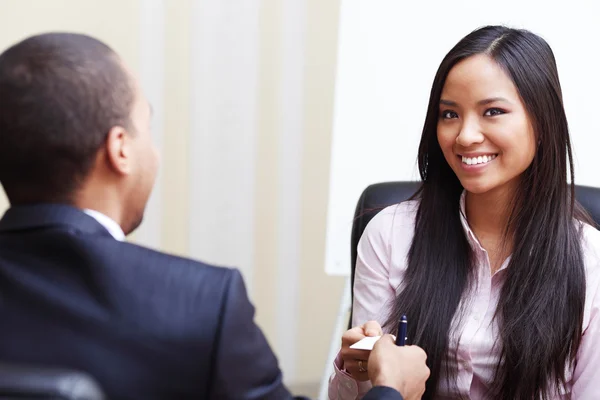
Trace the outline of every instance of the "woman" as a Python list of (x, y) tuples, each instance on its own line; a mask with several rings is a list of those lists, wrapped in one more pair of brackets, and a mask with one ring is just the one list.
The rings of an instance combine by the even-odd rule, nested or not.
[(368, 352), (348, 348), (363, 337), (380, 334), (379, 321), (386, 332), (394, 332), (402, 314), (408, 317), (408, 341), (425, 349), (431, 374), (423, 398), (518, 399), (600, 399), (600, 356), (596, 355), (596, 344), (600, 344), (600, 298), (597, 294), (600, 280), (600, 233), (591, 226), (591, 219), (575, 201), (573, 187), (573, 164), (567, 123), (555, 59), (546, 41), (527, 31), (491, 25), (474, 31), (459, 42), (443, 60), (434, 79), (418, 154), (419, 169), (423, 183), (413, 200), (383, 210), (370, 222), (359, 243), (354, 292), (353, 329), (345, 333), (330, 385), (330, 398), (358, 399), (368, 387)]

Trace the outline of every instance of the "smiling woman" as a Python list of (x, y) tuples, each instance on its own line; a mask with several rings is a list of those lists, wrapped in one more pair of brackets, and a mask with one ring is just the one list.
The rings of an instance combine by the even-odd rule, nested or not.
[(600, 359), (592, 355), (598, 343), (600, 304), (597, 294), (600, 281), (600, 233), (589, 224), (590, 219), (575, 201), (573, 187), (566, 179), (574, 181), (570, 137), (554, 55), (546, 41), (529, 31), (490, 25), (468, 34), (444, 58), (434, 78), (417, 158), (423, 183), (413, 200), (385, 209), (370, 221), (359, 243), (354, 285), (353, 329), (345, 333), (330, 388), (330, 398), (359, 399), (369, 386), (364, 366), (368, 356), (349, 347), (366, 336), (382, 334), (376, 322), (364, 325), (369, 320), (382, 321), (383, 330), (394, 333), (402, 314), (410, 320), (407, 337), (426, 351), (431, 374), (423, 399), (469, 398), (474, 399), (577, 399), (600, 398)]
[(490, 56), (483, 54), (470, 57), (457, 63), (450, 71), (445, 82), (440, 101), (440, 116), (437, 127), (437, 136), (440, 147), (448, 163), (466, 190), (470, 193), (476, 194), (485, 192), (492, 188), (496, 191), (513, 190), (520, 176), (532, 162), (536, 149), (535, 133), (517, 89), (508, 75)]

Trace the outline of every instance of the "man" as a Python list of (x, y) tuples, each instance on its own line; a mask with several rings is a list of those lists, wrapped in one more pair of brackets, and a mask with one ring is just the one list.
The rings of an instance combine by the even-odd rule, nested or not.
[[(1, 361), (65, 367), (84, 371), (96, 378), (110, 399), (286, 399), (292, 397), (284, 386), (277, 360), (253, 319), (254, 309), (248, 299), (240, 273), (235, 269), (219, 268), (147, 249), (122, 240), (140, 225), (158, 168), (158, 157), (150, 135), (151, 110), (134, 76), (110, 48), (89, 36), (75, 34), (55, 33), (30, 37), (0, 54), (0, 181), (12, 206), (0, 221), (0, 357)], [(394, 374), (382, 373), (378, 385), (404, 390)], [(424, 367), (424, 360), (407, 353), (407, 362)], [(393, 365), (382, 358), (381, 371)], [(399, 399), (399, 391), (387, 390)]]

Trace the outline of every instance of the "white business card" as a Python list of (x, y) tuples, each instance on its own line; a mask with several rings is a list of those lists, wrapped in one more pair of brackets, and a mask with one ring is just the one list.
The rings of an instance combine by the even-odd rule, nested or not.
[[(357, 342), (350, 346), (351, 349), (366, 350), (372, 350), (372, 349), (374, 345), (381, 337), (382, 336), (375, 336), (373, 337), (366, 337)], [(394, 335), (394, 339), (395, 341), (395, 337)]]

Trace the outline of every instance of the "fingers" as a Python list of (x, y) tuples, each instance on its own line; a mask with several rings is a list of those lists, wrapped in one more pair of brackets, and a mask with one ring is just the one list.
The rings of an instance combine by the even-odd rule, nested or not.
[(363, 331), (365, 336), (370, 336), (370, 337), (383, 335), (383, 332), (381, 327), (379, 323), (375, 321), (369, 321), (362, 326)]
[(342, 337), (342, 347), (348, 347), (364, 338), (365, 336), (362, 327), (355, 327), (345, 332)]
[[(379, 336), (383, 334), (381, 326), (375, 321), (369, 321), (363, 325), (355, 327), (345, 332), (342, 338), (342, 347), (340, 354), (343, 360), (345, 370), (355, 379), (359, 381), (366, 381), (369, 379), (367, 369), (367, 361), (371, 352), (367, 350), (350, 349), (350, 346), (368, 336)], [(359, 361), (361, 360), (362, 370), (359, 365)]]
[[(368, 371), (368, 362), (365, 360), (358, 360), (352, 359), (354, 360), (344, 361), (344, 368), (352, 377), (358, 381), (365, 381), (369, 380)], [(362, 365), (362, 370), (361, 368)]]
[(423, 364), (425, 364), (422, 370), (423, 375), (425, 380), (429, 379), (430, 374), (430, 370), (428, 366), (426, 364), (427, 359), (427, 355), (425, 351), (421, 348), (417, 346), (409, 346), (411, 351), (413, 351), (415, 355), (415, 358), (420, 359)]
[(415, 358), (423, 361), (424, 363), (427, 359), (427, 354), (421, 347), (414, 345), (411, 346), (405, 346), (412, 354)]
[(366, 350), (352, 349), (349, 347), (353, 344), (357, 342), (365, 337), (362, 332), (362, 327), (357, 327), (348, 331), (343, 335), (342, 340), (342, 347), (340, 352), (343, 359), (345, 363), (354, 360), (367, 360), (369, 356), (370, 351)]
[(368, 360), (368, 359), (370, 355), (370, 351), (366, 350), (359, 350), (346, 348), (346, 349), (343, 348), (340, 352), (341, 356), (344, 361), (345, 366), (346, 362), (350, 362), (354, 360)]
[(342, 347), (351, 345), (359, 341), (367, 336), (373, 337), (374, 336), (379, 336), (383, 335), (382, 329), (379, 323), (375, 321), (369, 321), (363, 325), (355, 327), (345, 332), (342, 338)]
[(393, 336), (389, 334), (386, 334), (379, 339), (375, 344), (373, 348), (373, 352), (374, 351), (379, 348), (387, 348), (392, 347), (396, 349), (395, 351), (401, 351), (412, 359), (425, 362), (427, 359), (427, 355), (425, 351), (421, 348), (419, 346), (413, 345), (399, 347), (395, 345), (395, 340)]
[(376, 342), (374, 346), (380, 346), (378, 347), (385, 346), (394, 345), (395, 347), (395, 341), (394, 337), (390, 334), (385, 334), (387, 335), (384, 335)]

